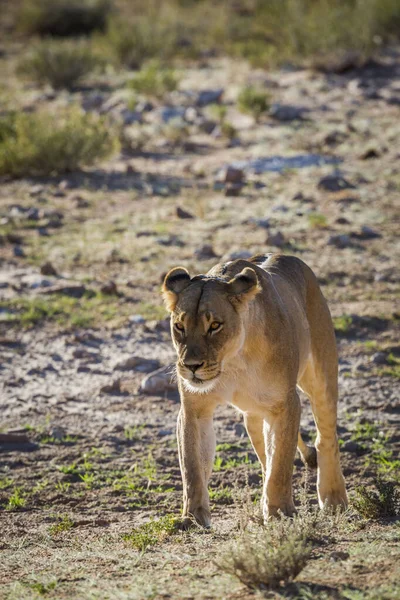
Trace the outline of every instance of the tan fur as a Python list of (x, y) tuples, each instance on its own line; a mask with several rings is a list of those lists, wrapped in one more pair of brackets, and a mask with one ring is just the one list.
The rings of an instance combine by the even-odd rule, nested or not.
[(337, 383), (337, 352), (331, 316), (315, 276), (306, 264), (294, 257), (279, 255), (266, 255), (215, 266), (206, 276), (191, 277), (184, 268), (173, 269), (165, 278), (162, 292), (171, 313), (171, 333), (178, 358), (177, 370), (181, 401), (177, 432), (180, 464), (183, 482), (183, 515), (195, 517), (203, 526), (210, 526), (208, 484), (214, 459), (215, 439), (213, 428), (213, 413), (218, 404), (231, 403), (243, 413), (247, 431), (262, 466), (264, 481), (262, 504), (265, 520), (281, 511), (288, 515), (293, 514), (292, 479), (293, 463), (297, 446), (304, 460), (310, 464), (315, 463), (315, 450), (304, 443), (299, 435), (300, 405), (297, 386), (309, 396), (317, 429), (316, 454), (318, 469), (317, 491), (320, 506), (346, 507), (347, 503), (345, 485), (340, 466), (336, 429), (338, 392)]

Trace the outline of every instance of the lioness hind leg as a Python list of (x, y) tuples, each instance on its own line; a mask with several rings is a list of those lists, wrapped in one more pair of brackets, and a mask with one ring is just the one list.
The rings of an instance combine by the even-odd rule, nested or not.
[(317, 430), (316, 446), (318, 471), (317, 480), (318, 500), (321, 508), (326, 506), (347, 508), (347, 497), (343, 475), (341, 470), (336, 425), (337, 427), (337, 401), (338, 397), (336, 368), (333, 363), (324, 365), (317, 361), (311, 360), (299, 382), (299, 386), (310, 398), (314, 418)]

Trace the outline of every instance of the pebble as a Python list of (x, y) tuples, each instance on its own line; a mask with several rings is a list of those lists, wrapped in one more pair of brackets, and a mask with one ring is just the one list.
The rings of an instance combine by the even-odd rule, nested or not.
[(226, 186), (224, 194), (227, 197), (235, 197), (239, 196), (241, 192), (243, 187), (242, 184), (238, 183), (236, 184), (230, 184)]
[(230, 261), (241, 259), (247, 260), (253, 256), (253, 253), (249, 251), (245, 250), (237, 250), (239, 251), (234, 251), (225, 256), (224, 256), (223, 260)]
[(117, 363), (114, 367), (114, 371), (127, 371), (134, 370), (146, 373), (154, 372), (156, 370), (160, 367), (159, 361), (154, 359), (149, 359), (137, 356), (132, 356), (128, 358)]
[(145, 320), (143, 316), (141, 315), (131, 315), (129, 318), (129, 322), (133, 324), (141, 324), (145, 323)]
[(282, 232), (278, 231), (274, 233), (270, 233), (267, 237), (266, 243), (269, 245), (275, 246), (280, 248), (283, 247), (286, 242), (286, 240)]
[(111, 383), (105, 385), (100, 388), (100, 392), (102, 393), (111, 394), (116, 394), (121, 393), (121, 380), (119, 379), (115, 379), (111, 381)]
[(194, 255), (196, 259), (201, 260), (207, 260), (213, 258), (217, 258), (217, 254), (214, 251), (213, 247), (209, 244), (205, 244), (194, 251)]
[(349, 440), (342, 445), (341, 450), (341, 451), (345, 452), (354, 453), (358, 455), (364, 454), (364, 450), (362, 446), (356, 442), (352, 440)]
[(269, 113), (270, 116), (275, 119), (284, 122), (289, 122), (295, 120), (304, 119), (304, 113), (308, 110), (305, 108), (300, 106), (290, 105), (284, 105), (276, 103), (271, 106)]
[(243, 183), (245, 176), (244, 172), (242, 169), (230, 166), (227, 166), (219, 171), (216, 177), (216, 181), (226, 183)]
[(102, 285), (100, 289), (101, 293), (107, 295), (117, 295), (118, 293), (118, 289), (116, 284), (115, 281), (111, 280)]
[(172, 369), (170, 364), (169, 366), (160, 368), (146, 376), (142, 381), (140, 387), (140, 391), (147, 394), (152, 395), (156, 395), (163, 394), (169, 391), (177, 391), (177, 386), (176, 382), (171, 381), (171, 373)]
[(21, 258), (26, 256), (22, 247), (18, 245), (15, 245), (13, 248), (13, 253), (15, 257), (21, 257)]
[(176, 214), (178, 218), (183, 219), (193, 219), (195, 218), (193, 214), (178, 206), (176, 209)]
[(43, 264), (42, 264), (40, 268), (40, 272), (42, 275), (51, 276), (57, 276), (58, 274), (51, 262), (48, 261)]
[(319, 189), (331, 192), (337, 192), (346, 189), (355, 189), (355, 186), (346, 180), (343, 176), (337, 175), (329, 175), (320, 179), (317, 187)]
[(196, 105), (201, 107), (206, 106), (210, 104), (219, 103), (222, 99), (222, 97), (224, 92), (223, 88), (219, 88), (214, 90), (204, 90), (200, 91), (197, 97), (196, 101)]
[(348, 234), (340, 234), (338, 235), (331, 235), (328, 240), (328, 245), (332, 245), (339, 249), (341, 249), (349, 247), (352, 245), (350, 237)]
[(387, 357), (385, 352), (380, 351), (373, 354), (370, 359), (372, 363), (380, 365), (383, 365), (388, 364)]
[(75, 298), (81, 298), (86, 291), (86, 287), (81, 284), (67, 283), (69, 284), (59, 284), (51, 286), (44, 290), (42, 293), (49, 294), (60, 294), (68, 296)]
[(373, 239), (380, 238), (381, 234), (375, 230), (367, 226), (362, 226), (360, 235), (358, 236), (362, 239)]

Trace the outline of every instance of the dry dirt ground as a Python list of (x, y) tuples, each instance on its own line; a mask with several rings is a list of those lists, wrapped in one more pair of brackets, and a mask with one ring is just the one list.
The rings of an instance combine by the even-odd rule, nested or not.
[[(179, 263), (200, 274), (220, 259), (278, 250), (299, 256), (316, 271), (335, 320), (340, 358), (339, 430), (344, 471), (351, 498), (357, 485), (369, 485), (377, 472), (390, 479), (399, 479), (399, 432), (398, 247), (400, 184), (400, 50), (394, 49), (375, 62), (342, 75), (320, 74), (305, 70), (270, 72), (250, 71), (247, 65), (226, 60), (183, 69), (180, 89), (164, 104), (193, 111), (175, 113), (185, 121), (185, 139), (174, 140), (155, 135), (152, 148), (143, 153), (123, 154), (95, 168), (54, 179), (3, 181), (0, 190), (1, 231), (0, 264), (0, 384), (1, 388), (0, 487), (0, 598), (18, 600), (35, 598), (120, 599), (165, 598), (244, 599), (258, 597), (386, 599), (399, 598), (400, 530), (396, 519), (370, 521), (350, 516), (346, 528), (323, 539), (293, 585), (276, 592), (251, 591), (215, 566), (216, 557), (238, 533), (242, 489), (254, 500), (260, 496), (260, 470), (239, 416), (233, 408), (219, 410), (215, 424), (218, 442), (216, 466), (211, 482), (213, 527), (209, 533), (199, 529), (169, 534), (163, 520), (152, 544), (142, 552), (133, 533), (146, 521), (180, 515), (181, 485), (174, 428), (180, 399), (163, 376), (152, 391), (142, 383), (149, 373), (173, 362), (173, 353), (159, 291), (162, 274)], [(236, 109), (237, 91), (248, 81), (264, 85), (281, 111), (256, 122)], [(190, 122), (194, 114), (200, 124), (212, 118), (199, 100), (199, 90), (224, 90), (220, 100), (238, 134), (233, 141)], [(116, 85), (78, 89), (72, 99), (96, 110), (119, 91)], [(26, 88), (25, 107), (71, 100)], [(308, 403), (304, 398), (301, 428), (313, 439), (314, 427)], [(162, 104), (141, 116), (151, 126), (162, 119)], [(296, 498), (304, 472), (299, 460), (295, 466)], [(315, 504), (315, 475), (310, 473), (310, 497)], [(238, 166), (244, 171), (226, 176), (226, 165)], [(189, 212), (192, 218), (183, 218), (179, 209)], [(56, 270), (42, 269), (48, 261)]]

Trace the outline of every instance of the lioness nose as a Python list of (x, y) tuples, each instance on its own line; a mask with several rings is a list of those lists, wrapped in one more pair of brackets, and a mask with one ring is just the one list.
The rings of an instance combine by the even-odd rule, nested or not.
[(190, 361), (186, 361), (185, 360), (184, 365), (194, 373), (195, 373), (196, 370), (200, 368), (204, 365), (204, 362), (200, 363), (194, 364)]

